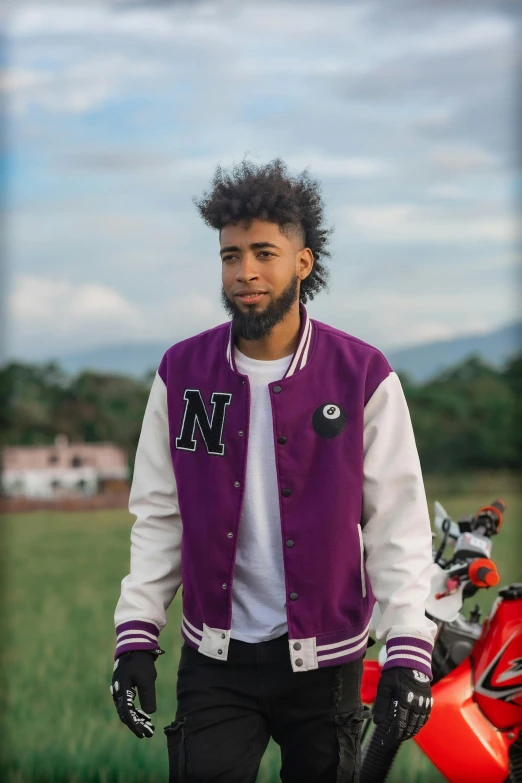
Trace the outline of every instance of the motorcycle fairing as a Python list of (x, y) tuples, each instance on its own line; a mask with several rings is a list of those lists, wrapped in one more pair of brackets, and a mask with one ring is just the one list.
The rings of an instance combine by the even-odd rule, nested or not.
[[(476, 685), (476, 692), (489, 697), (516, 704), (522, 707), (522, 639), (519, 633), (514, 632), (482, 674)], [(520, 650), (515, 649), (515, 640), (519, 641)]]
[(414, 739), (443, 775), (454, 783), (504, 783), (508, 766), (508, 750), (511, 743), (506, 733), (496, 730), (483, 714), (474, 700), (471, 664), (468, 658), (445, 677), (434, 685), (432, 691), (434, 703), (430, 717), (426, 725)]

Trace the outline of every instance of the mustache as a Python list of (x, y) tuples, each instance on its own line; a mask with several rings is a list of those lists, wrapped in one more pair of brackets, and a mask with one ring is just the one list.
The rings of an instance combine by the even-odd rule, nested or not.
[(298, 297), (299, 289), (299, 277), (295, 274), (278, 297), (270, 296), (270, 301), (261, 313), (250, 309), (246, 312), (242, 311), (236, 303), (234, 298), (229, 298), (223, 286), (221, 288), (221, 302), (225, 310), (232, 319), (232, 327), (234, 336), (249, 340), (258, 340), (269, 335), (276, 324), (282, 321)]

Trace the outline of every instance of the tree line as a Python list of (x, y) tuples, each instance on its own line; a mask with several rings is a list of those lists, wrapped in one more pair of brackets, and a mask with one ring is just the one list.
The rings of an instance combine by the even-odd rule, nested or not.
[[(398, 372), (409, 407), (422, 466), (424, 473), (464, 472), (480, 469), (521, 469), (522, 465), (522, 352), (507, 362), (502, 369), (495, 369), (477, 356), (471, 356), (423, 383), (416, 383), (406, 374)], [(63, 433), (73, 442), (115, 441), (126, 450), (132, 468), (145, 408), (155, 371), (150, 371), (140, 378), (86, 371), (70, 377), (54, 362), (39, 364), (12, 362), (0, 368), (0, 431), (3, 445), (52, 445), (57, 434)]]

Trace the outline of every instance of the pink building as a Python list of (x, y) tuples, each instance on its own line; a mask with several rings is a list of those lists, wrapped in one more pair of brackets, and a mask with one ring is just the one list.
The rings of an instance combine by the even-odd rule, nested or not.
[(53, 446), (15, 446), (5, 447), (2, 451), (2, 490), (4, 495), (14, 497), (50, 498), (77, 495), (92, 495), (103, 491), (110, 486), (120, 486), (129, 479), (129, 472), (127, 456), (124, 450), (115, 443), (70, 443), (65, 435), (58, 435)]

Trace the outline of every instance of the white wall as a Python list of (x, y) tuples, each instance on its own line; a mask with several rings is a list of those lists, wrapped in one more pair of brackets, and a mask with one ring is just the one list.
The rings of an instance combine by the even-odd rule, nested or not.
[(11, 497), (48, 498), (58, 497), (71, 494), (90, 495), (96, 494), (98, 490), (99, 477), (96, 469), (87, 466), (72, 469), (54, 468), (34, 470), (5, 470), (1, 478), (4, 494)]

